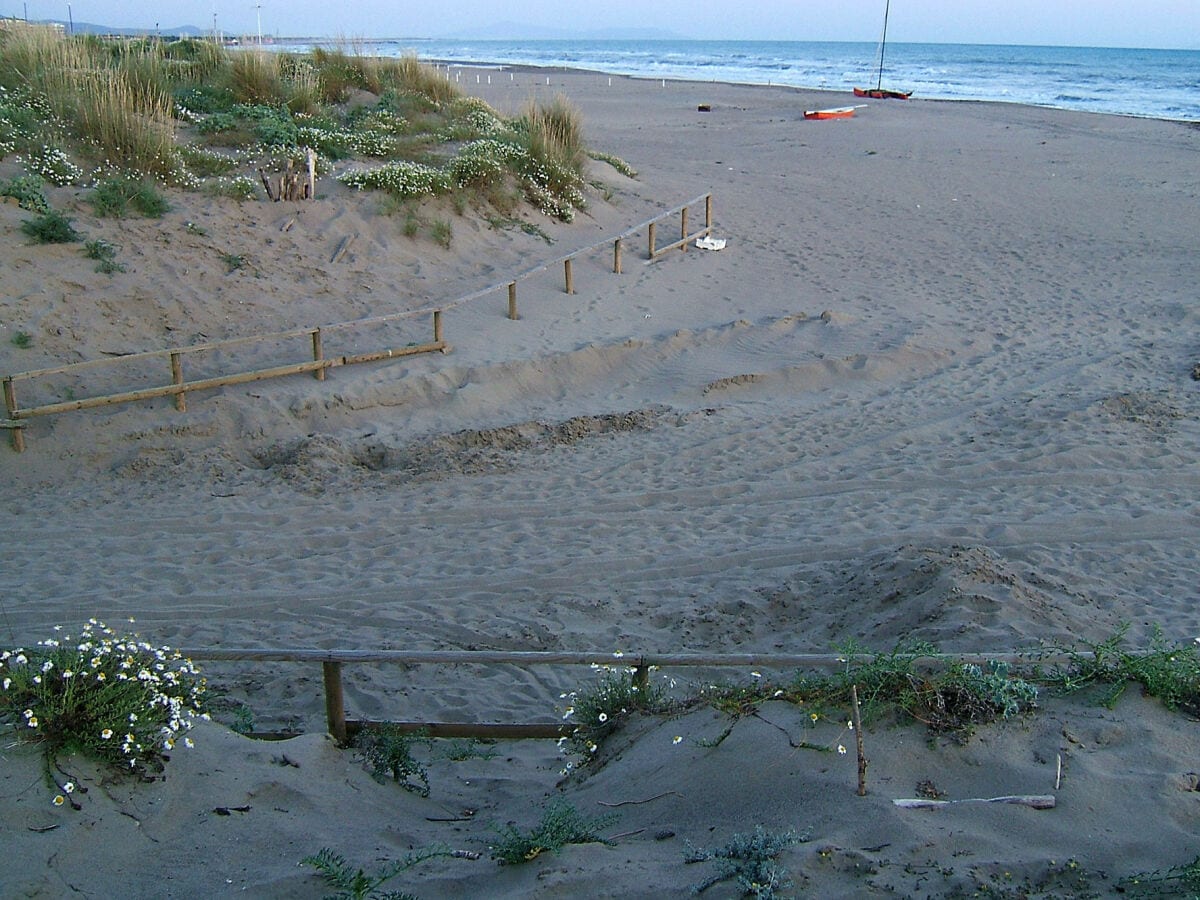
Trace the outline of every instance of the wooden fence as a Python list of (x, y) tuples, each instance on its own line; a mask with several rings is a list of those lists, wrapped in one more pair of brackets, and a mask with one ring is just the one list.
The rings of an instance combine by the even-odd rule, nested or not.
[[(324, 697), (328, 732), (343, 744), (368, 722), (347, 718), (342, 683), (342, 667), (352, 664), (431, 665), (457, 665), (461, 664), (527, 667), (546, 665), (565, 666), (619, 666), (632, 670), (635, 684), (646, 688), (652, 668), (834, 669), (852, 663), (868, 663), (877, 658), (876, 654), (747, 653), (735, 654), (681, 653), (669, 654), (630, 654), (529, 651), (361, 651), (301, 649), (208, 649), (182, 649), (183, 656), (194, 661), (213, 661), (321, 663), (323, 671)], [(392, 722), (401, 731), (426, 733), (431, 737), (469, 737), (499, 739), (557, 738), (569, 733), (573, 726), (559, 723), (476, 723)], [(922, 655), (913, 659), (934, 667), (955, 663), (1063, 664), (1094, 656), (1091, 652), (1052, 653), (1037, 650), (1026, 652), (943, 654)], [(259, 736), (290, 737), (294, 733), (276, 733)]]
[[(664, 212), (617, 235), (527, 270), (512, 278), (439, 305), (363, 319), (178, 348), (130, 354), (6, 375), (1, 380), (7, 418), (0, 420), (0, 428), (10, 429), (12, 449), (21, 453), (25, 446), (24, 428), (30, 418), (173, 395), (176, 410), (185, 411), (187, 393), (309, 372), (319, 380), (325, 380), (327, 369), (429, 352), (448, 352), (450, 348), (443, 335), (443, 312), (503, 290), (507, 295), (507, 316), (517, 320), (517, 283), (559, 265), (563, 267), (565, 293), (575, 294), (573, 259), (612, 244), (614, 273), (621, 274), (623, 245), (644, 228), (648, 234), (647, 260), (653, 260), (673, 249), (685, 250), (693, 240), (712, 233), (713, 200), (710, 192)], [(124, 366), (158, 360), (169, 361), (170, 381), (148, 387), (25, 407), (18, 405), (16, 384), (54, 376), (75, 375), (103, 366)], [(183, 362), (192, 354), (225, 352), (235, 348), (299, 339), (305, 343), (306, 359), (296, 362), (186, 381)], [(327, 357), (324, 353), (324, 337), (337, 330), (368, 327), (423, 316), (432, 316), (432, 340), (362, 353)], [(680, 239), (662, 247), (656, 245), (658, 223), (679, 213), (680, 219)], [(704, 207), (704, 227), (689, 233), (689, 208), (702, 202)]]

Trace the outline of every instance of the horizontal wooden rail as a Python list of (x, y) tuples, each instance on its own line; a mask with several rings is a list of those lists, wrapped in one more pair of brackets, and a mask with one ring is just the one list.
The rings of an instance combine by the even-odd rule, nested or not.
[(201, 344), (183, 346), (167, 349), (127, 353), (115, 353), (105, 357), (68, 364), (56, 367), (25, 371), (6, 376), (6, 378), (16, 381), (57, 374), (73, 373), (89, 368), (118, 363), (123, 364), (134, 361), (168, 357), (173, 354), (185, 354), (201, 352), (226, 350), (238, 346), (311, 335), (320, 329), (312, 326), (288, 331), (260, 334)]
[[(850, 663), (870, 663), (884, 654), (788, 653), (771, 652), (724, 654), (703, 653), (621, 654), (598, 652), (436, 650), (432, 651), (223, 648), (182, 649), (183, 656), (196, 660), (223, 661), (267, 661), (361, 663), (384, 663), (408, 665), (427, 664), (445, 665), (468, 664), (529, 666), (546, 665), (598, 665), (676, 667), (681, 668), (696, 667), (835, 668)], [(1023, 652), (981, 653), (939, 653), (912, 657), (917, 660), (935, 664), (959, 662), (976, 664), (1036, 662), (1059, 663), (1091, 656), (1086, 652), (1048, 654), (1038, 648)]]
[(332, 359), (293, 364), (229, 375), (159, 386), (113, 394), (13, 410), (12, 414), (19, 418), (49, 415), (147, 399), (256, 381), (328, 368), (333, 364)]
[[(114, 355), (82, 362), (15, 373), (2, 378), (6, 417), (0, 420), (0, 427), (11, 431), (11, 445), (16, 452), (24, 451), (24, 420), (39, 417), (173, 395), (177, 411), (186, 411), (186, 393), (311, 372), (318, 380), (324, 380), (328, 370), (336, 367), (450, 349), (442, 334), (442, 319), (444, 312), (504, 289), (507, 293), (507, 316), (518, 320), (517, 283), (558, 266), (562, 266), (565, 294), (575, 294), (574, 258), (613, 245), (613, 272), (620, 274), (622, 241), (644, 228), (648, 229), (650, 261), (672, 249), (684, 249), (694, 239), (712, 232), (713, 199), (711, 192), (676, 206), (617, 235), (538, 264), (505, 281), (476, 290), (447, 303), (317, 327), (308, 327), (174, 348)], [(19, 407), (14, 387), (18, 382), (56, 375), (72, 374), (104, 365), (120, 364), (164, 358), (169, 359), (171, 380), (169, 384), (26, 407)], [(311, 340), (312, 360), (189, 381), (184, 379), (183, 366), (185, 356), (206, 351), (225, 351), (236, 347), (307, 336)], [(323, 352), (323, 335), (339, 329), (360, 328), (433, 313), (434, 339), (429, 343), (326, 358)], [(655, 230), (657, 223), (677, 213), (681, 215), (681, 240), (655, 250)], [(689, 208), (703, 201), (706, 227), (689, 235), (687, 225)]]
[[(635, 683), (646, 686), (651, 668), (710, 668), (831, 669), (852, 663), (865, 664), (886, 656), (880, 654), (790, 653), (663, 653), (659, 654), (537, 651), (441, 651), (199, 648), (179, 651), (192, 661), (291, 662), (322, 663), (328, 732), (344, 744), (364, 723), (346, 718), (341, 672), (344, 665), (369, 663), (457, 665), (461, 664), (533, 666), (538, 665), (619, 666), (633, 670)], [(560, 723), (549, 724), (390, 722), (406, 732), (424, 732), (433, 737), (554, 738), (567, 734), (571, 728)], [(1064, 653), (1033, 649), (1023, 652), (936, 654), (918, 655), (912, 659), (934, 667), (957, 663), (1062, 664), (1095, 656), (1092, 652)]]

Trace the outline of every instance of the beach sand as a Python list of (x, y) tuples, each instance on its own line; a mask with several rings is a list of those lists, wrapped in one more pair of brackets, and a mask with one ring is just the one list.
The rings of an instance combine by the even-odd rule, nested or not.
[[(1200, 409), (1197, 221), (1200, 130), (1183, 124), (994, 104), (870, 101), (852, 120), (804, 121), (803, 110), (846, 104), (846, 96), (785, 88), (636, 80), (588, 72), (464, 69), (461, 84), (507, 114), (561, 92), (582, 110), (589, 143), (632, 164), (636, 180), (596, 161), (589, 210), (570, 225), (533, 219), (552, 241), (442, 209), (455, 234), (449, 249), (408, 238), (375, 199), (322, 179), (313, 204), (242, 203), (180, 193), (163, 220), (96, 220), (77, 188), (51, 192), (88, 236), (116, 244), (127, 273), (98, 275), (76, 246), (30, 246), (18, 229), (26, 212), (0, 203), (5, 288), (0, 298), (0, 373), (346, 320), (449, 302), (711, 191), (722, 252), (691, 249), (648, 263), (632, 242), (617, 276), (607, 247), (576, 260), (574, 296), (554, 270), (521, 283), (519, 321), (508, 320), (503, 289), (445, 313), (450, 351), (189, 395), (186, 413), (162, 399), (35, 420), (23, 455), (0, 447), (0, 502), (5, 513), (3, 643), (29, 643), (94, 616), (173, 646), (666, 652), (828, 652), (852, 639), (879, 651), (916, 639), (948, 652), (997, 652), (1106, 639), (1127, 623), (1130, 646), (1196, 637)], [(309, 731), (288, 743), (256, 743), (215, 724), (198, 729), (195, 749), (175, 753), (162, 784), (110, 783), (94, 773), (81, 812), (50, 807), (34, 750), (4, 745), (0, 775), (3, 896), (322, 897), (324, 885), (298, 860), (327, 845), (368, 869), (437, 842), (484, 856), (426, 862), (396, 881), (421, 897), (678, 896), (707, 877), (713, 864), (685, 865), (685, 842), (711, 849), (758, 825), (804, 837), (780, 858), (800, 895), (1110, 894), (1124, 876), (1192, 861), (1200, 812), (1195, 722), (1129, 691), (1111, 711), (1089, 697), (1043, 697), (1038, 713), (980, 729), (965, 745), (929, 739), (918, 722), (868, 728), (869, 795), (855, 796), (855, 757), (792, 748), (792, 742), (846, 740), (835, 721), (811, 729), (806, 710), (771, 703), (708, 747), (728, 722), (712, 710), (631, 722), (603, 747), (597, 764), (560, 784), (563, 761), (551, 740), (498, 744), (495, 759), (432, 763), (429, 799), (376, 783), (325, 735), (319, 666), (205, 664), (226, 709), (244, 702), (259, 728)], [(559, 721), (564, 693), (595, 680), (587, 668), (348, 667), (347, 710), (354, 717), (424, 721)], [(614, 812), (613, 843), (575, 846), (508, 868), (487, 859), (499, 824), (535, 824), (548, 797), (562, 795), (588, 816)], [(971, 803), (931, 811), (894, 808), (928, 779), (953, 799), (1056, 793), (1054, 810)], [(695, 693), (712, 674), (677, 670), (675, 695)], [(72, 391), (116, 389), (99, 376)], [(704, 896), (737, 896), (726, 882)]]

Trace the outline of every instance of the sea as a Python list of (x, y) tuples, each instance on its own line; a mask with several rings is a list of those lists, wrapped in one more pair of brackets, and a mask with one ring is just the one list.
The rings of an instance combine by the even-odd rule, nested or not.
[[(839, 42), (668, 40), (482, 40), (400, 39), (396, 40), (355, 40), (353, 50), (383, 56), (414, 54), (425, 60), (478, 65), (524, 65), (574, 68), (653, 79), (673, 79), (779, 85), (839, 91), (876, 86), (882, 77), (883, 87), (912, 92), (915, 98), (1004, 102), (1122, 115), (1200, 121), (1200, 50), (1183, 50), (888, 42), (880, 71), (880, 46), (873, 43)], [(273, 50), (302, 50), (331, 43), (313, 39), (277, 41)]]

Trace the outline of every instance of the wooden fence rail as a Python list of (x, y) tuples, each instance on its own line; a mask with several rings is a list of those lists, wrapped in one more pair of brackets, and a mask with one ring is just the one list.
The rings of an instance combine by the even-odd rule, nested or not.
[[(852, 663), (868, 663), (880, 657), (876, 654), (784, 653), (746, 653), (732, 654), (686, 653), (663, 654), (533, 651), (416, 651), (285, 649), (182, 649), (183, 656), (195, 661), (216, 661), (321, 663), (328, 732), (343, 744), (367, 723), (346, 718), (341, 669), (347, 664), (444, 665), (509, 665), (523, 668), (542, 665), (569, 666), (616, 665), (632, 669), (635, 684), (647, 687), (652, 668), (714, 668), (833, 669)], [(406, 732), (425, 732), (432, 737), (471, 737), (504, 739), (557, 738), (569, 733), (572, 726), (558, 723), (548, 724), (400, 722), (391, 724)], [(1024, 652), (941, 654), (920, 655), (913, 659), (934, 667), (955, 663), (1064, 664), (1094, 656), (1091, 652), (1057, 653), (1034, 650)]]
[[(622, 243), (643, 228), (648, 228), (648, 261), (673, 248), (685, 249), (691, 240), (711, 233), (713, 204), (711, 192), (681, 204), (619, 234), (529, 269), (508, 280), (481, 289), (439, 305), (351, 321), (168, 349), (143, 352), (5, 375), (1, 380), (6, 414), (0, 426), (10, 431), (13, 451), (22, 452), (25, 446), (24, 429), (30, 418), (173, 395), (176, 411), (186, 411), (186, 393), (309, 372), (323, 381), (331, 368), (429, 352), (449, 352), (443, 333), (443, 313), (501, 290), (507, 291), (507, 316), (518, 320), (517, 285), (521, 281), (558, 266), (563, 266), (565, 293), (575, 294), (573, 259), (613, 243), (613, 271), (620, 275)], [(18, 404), (16, 384), (54, 375), (75, 374), (101, 366), (128, 365), (155, 359), (167, 360), (170, 370), (170, 382), (145, 388), (25, 407)], [(184, 360), (189, 354), (223, 351), (242, 346), (298, 338), (305, 338), (311, 347), (311, 360), (188, 381), (184, 377)], [(431, 342), (328, 358), (323, 355), (323, 336), (337, 329), (357, 328), (432, 314), (434, 336)], [(655, 248), (656, 224), (678, 213), (681, 218), (681, 240), (662, 248)], [(703, 201), (706, 221), (702, 229), (688, 235), (688, 210)]]

